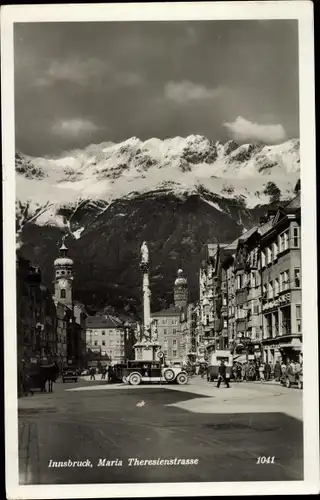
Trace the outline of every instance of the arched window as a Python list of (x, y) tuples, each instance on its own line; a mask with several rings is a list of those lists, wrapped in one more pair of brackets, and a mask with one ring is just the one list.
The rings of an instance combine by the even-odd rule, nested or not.
[(66, 298), (66, 290), (65, 289), (61, 289), (60, 296), (62, 298)]

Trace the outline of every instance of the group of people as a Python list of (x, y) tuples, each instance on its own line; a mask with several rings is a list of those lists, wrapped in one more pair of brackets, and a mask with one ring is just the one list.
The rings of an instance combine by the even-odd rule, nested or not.
[(250, 361), (243, 364), (235, 362), (233, 366), (233, 372), (234, 380), (239, 381), (267, 381), (272, 380), (279, 381), (283, 375), (289, 371), (293, 374), (302, 372), (302, 364), (296, 361), (291, 361), (287, 363), (278, 361), (274, 363), (268, 362)]
[[(114, 371), (112, 366), (111, 365), (109, 366), (103, 366), (101, 369), (101, 380), (106, 380), (107, 375), (108, 377), (108, 382), (110, 382), (113, 380), (114, 376)], [(96, 380), (96, 378), (95, 377), (97, 373), (97, 369), (95, 367), (91, 367), (89, 370), (90, 380)]]

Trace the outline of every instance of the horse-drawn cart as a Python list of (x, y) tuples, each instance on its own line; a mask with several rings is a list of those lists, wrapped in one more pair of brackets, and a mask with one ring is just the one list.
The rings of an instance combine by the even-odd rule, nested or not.
[(37, 391), (46, 392), (46, 384), (48, 381), (48, 391), (52, 393), (53, 384), (56, 380), (58, 375), (58, 368), (55, 363), (47, 364), (43, 364), (36, 362), (38, 363), (30, 363), (24, 367), (21, 378), (22, 378), (22, 391), (25, 395), (32, 394)]

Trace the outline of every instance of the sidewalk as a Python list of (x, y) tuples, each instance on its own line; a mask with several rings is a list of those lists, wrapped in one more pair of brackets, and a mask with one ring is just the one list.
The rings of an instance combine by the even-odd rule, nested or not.
[(18, 399), (18, 413), (21, 412), (31, 410), (54, 410), (57, 408), (52, 400), (45, 399), (45, 395), (38, 396), (34, 395), (32, 396), (25, 396), (21, 398)]
[(40, 460), (39, 451), (38, 434), (37, 423), (33, 422), (29, 422), (19, 421), (19, 483), (24, 485), (40, 483)]

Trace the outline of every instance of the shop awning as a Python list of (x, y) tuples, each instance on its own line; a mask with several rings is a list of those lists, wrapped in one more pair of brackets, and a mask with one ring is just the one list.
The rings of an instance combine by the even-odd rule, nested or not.
[(240, 355), (234, 355), (233, 357), (233, 361), (235, 361), (241, 363), (245, 363), (247, 360), (246, 354), (242, 354)]

